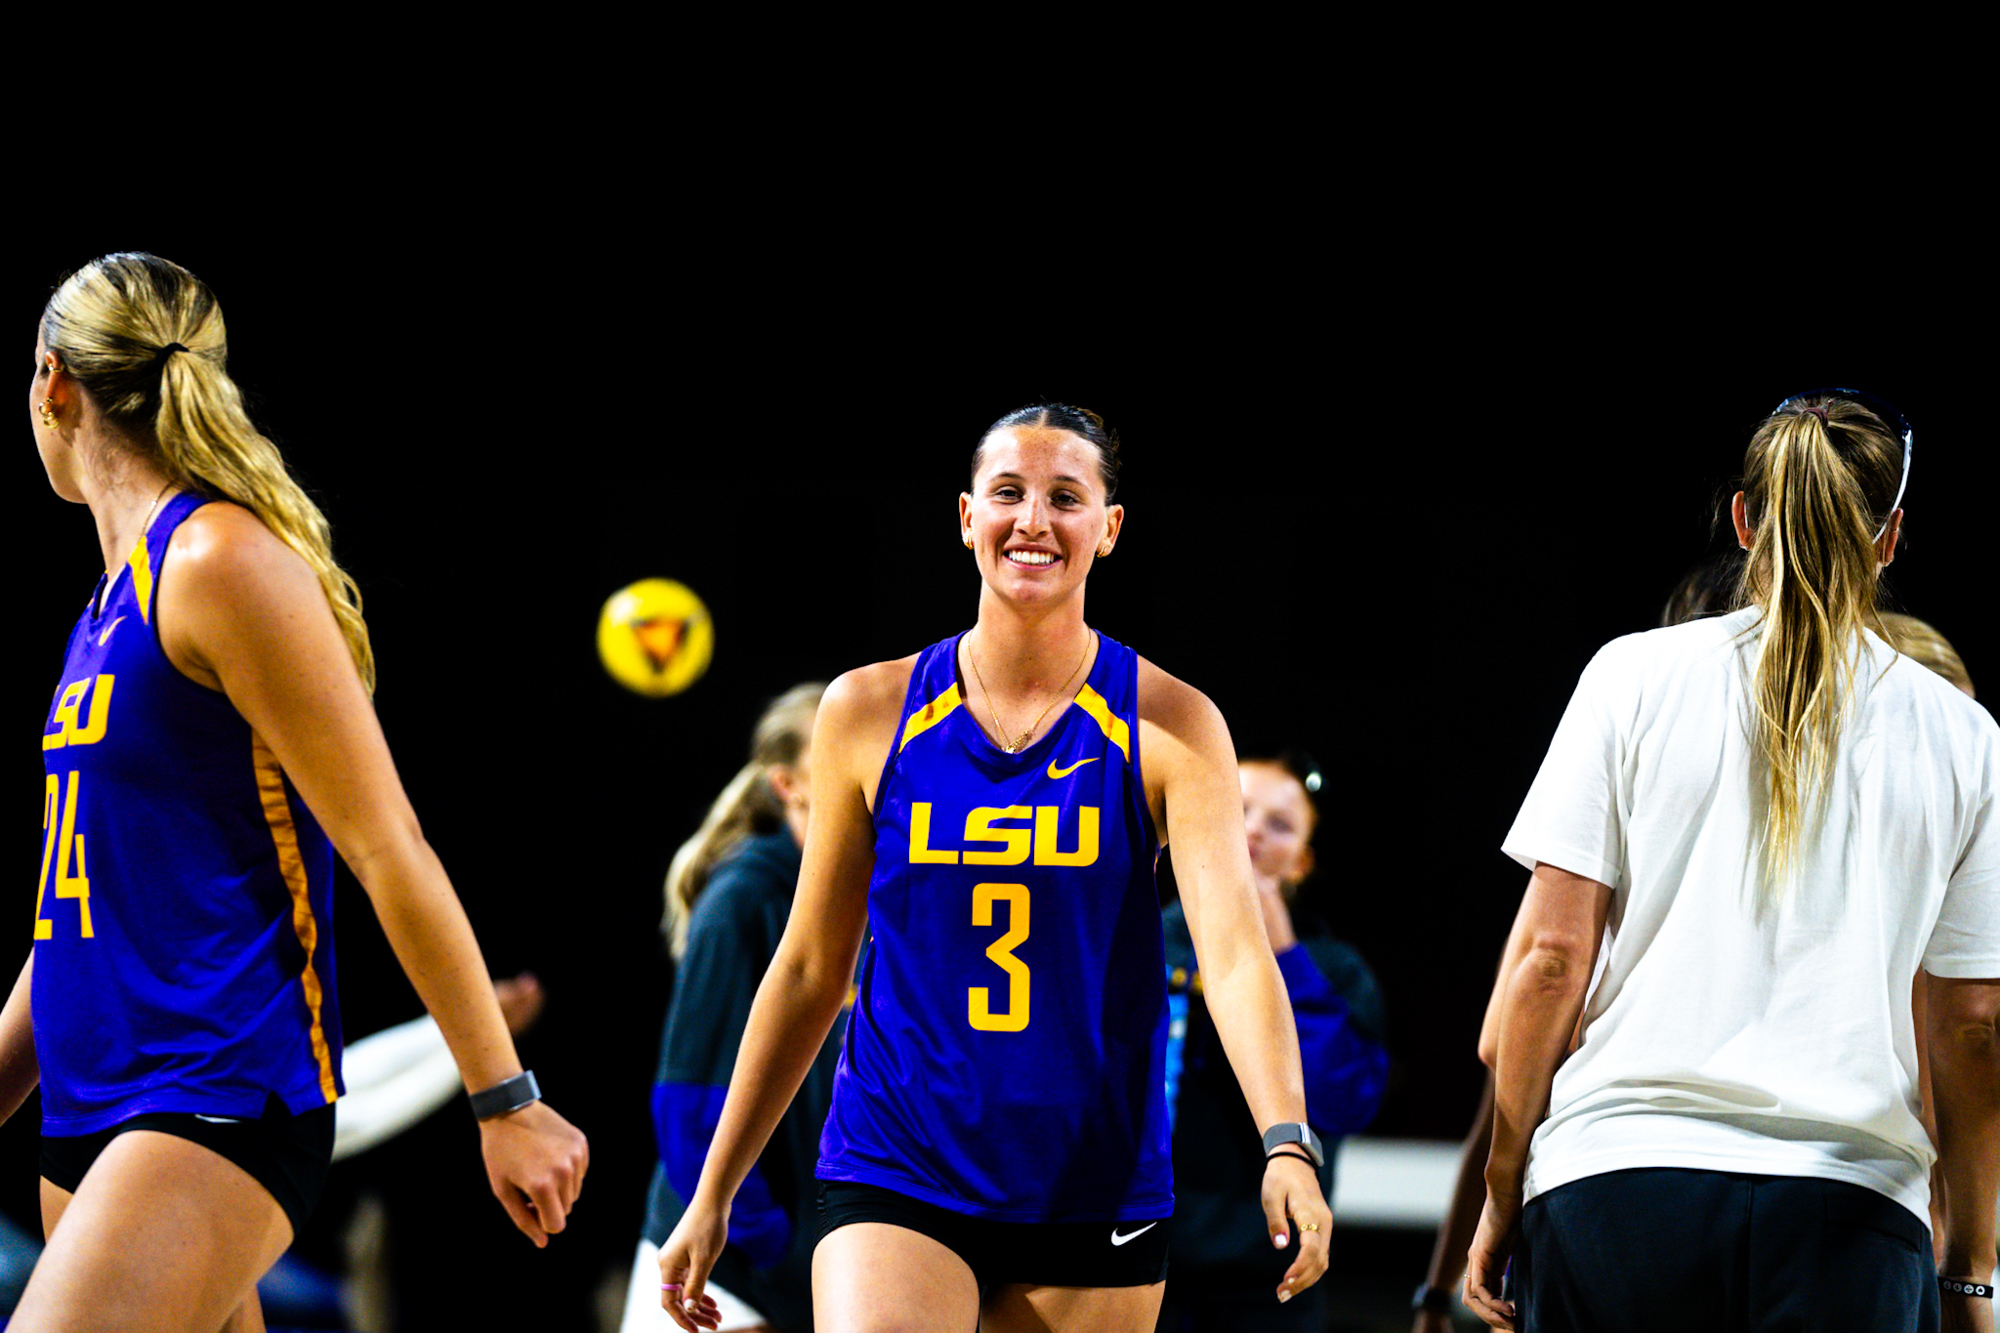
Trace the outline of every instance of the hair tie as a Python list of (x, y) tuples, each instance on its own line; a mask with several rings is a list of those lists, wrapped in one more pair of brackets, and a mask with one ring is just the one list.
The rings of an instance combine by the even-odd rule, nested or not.
[(191, 351), (186, 346), (177, 342), (172, 342), (159, 350), (155, 359), (156, 365), (163, 366), (171, 355), (176, 351), (185, 352)]
[(1830, 428), (1830, 421), (1825, 407), (1812, 406), (1801, 409), (1805, 412), (1819, 418), (1822, 423), (1823, 427)]

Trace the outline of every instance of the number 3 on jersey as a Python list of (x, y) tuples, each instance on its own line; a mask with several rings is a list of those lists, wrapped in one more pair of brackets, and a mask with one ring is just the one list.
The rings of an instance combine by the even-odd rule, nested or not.
[[(52, 939), (54, 922), (42, 916), (42, 908), (53, 864), (55, 869), (56, 897), (79, 899), (81, 937), (87, 939), (95, 937), (89, 901), (90, 889), (84, 858), (84, 838), (74, 832), (80, 791), (80, 775), (76, 771), (69, 772), (66, 796), (62, 779), (57, 774), (46, 774), (44, 810), (45, 843), (38, 886), (35, 940)], [(75, 874), (71, 873), (72, 851), (75, 859)]]
[(1029, 938), (1030, 897), (1027, 885), (982, 883), (974, 886), (971, 923), (976, 927), (992, 927), (996, 902), (1008, 904), (1008, 930), (985, 951), (987, 958), (1004, 970), (1009, 977), (1007, 1010), (996, 1014), (990, 1011), (990, 995), (988, 987), (971, 987), (968, 991), (969, 1024), (975, 1031), (1019, 1032), (1028, 1025), (1030, 1009), (1030, 971), (1011, 951)]

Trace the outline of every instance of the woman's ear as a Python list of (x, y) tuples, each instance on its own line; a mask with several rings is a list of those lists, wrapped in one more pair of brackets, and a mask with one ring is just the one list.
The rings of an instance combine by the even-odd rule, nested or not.
[(804, 794), (796, 768), (790, 764), (776, 763), (766, 768), (766, 778), (782, 803), (790, 807)]
[(1108, 556), (1115, 547), (1122, 524), (1123, 506), (1115, 504), (1107, 507), (1105, 529), (1098, 545), (1097, 553), (1098, 557)]
[(1885, 568), (1892, 563), (1895, 558), (1900, 535), (1900, 529), (1903, 518), (1903, 510), (1899, 507), (1890, 514), (1881, 538), (1877, 543), (1880, 565)]
[(1745, 492), (1738, 490), (1731, 500), (1731, 517), (1741, 549), (1750, 550), (1754, 539), (1754, 533), (1748, 522)]

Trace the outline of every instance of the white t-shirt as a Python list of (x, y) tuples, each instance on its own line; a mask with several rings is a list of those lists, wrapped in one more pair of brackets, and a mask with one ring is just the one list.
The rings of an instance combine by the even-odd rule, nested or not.
[(1600, 881), (1613, 889), (1600, 978), (1586, 1001), (1582, 1045), (1556, 1072), (1548, 1116), (1531, 1141), (1526, 1198), (1593, 1174), (1645, 1166), (1848, 1180), (1890, 1196), (1927, 1222), (1928, 1172), (1936, 1154), (1918, 1119), (1911, 986), (1919, 965), (1937, 977), (2000, 978), (2000, 729), (1982, 706), (1868, 633), (1821, 820), (1801, 833), (1797, 877), (1775, 898), (1761, 889), (1762, 766), (1748, 742), (1749, 688), (1762, 612), (1756, 609), (1621, 638), (1603, 647), (1585, 670), (1503, 850), (1526, 867), (1543, 863)]

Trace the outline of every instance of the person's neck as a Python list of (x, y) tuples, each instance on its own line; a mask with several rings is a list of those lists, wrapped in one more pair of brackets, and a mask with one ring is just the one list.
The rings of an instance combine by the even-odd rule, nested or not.
[(1088, 654), (1094, 637), (1085, 622), (1081, 595), (1045, 608), (1022, 608), (1005, 603), (989, 592), (983, 592), (977, 622), (968, 636), (967, 651), (977, 653), (978, 665), (987, 688), (998, 694), (1047, 693), (1076, 674), (1079, 660)]
[(80, 483), (95, 524), (107, 576), (113, 576), (132, 552), (171, 485), (169, 477), (156, 463), (116, 446), (106, 446), (96, 451), (99, 458), (110, 460), (106, 466), (90, 470)]

